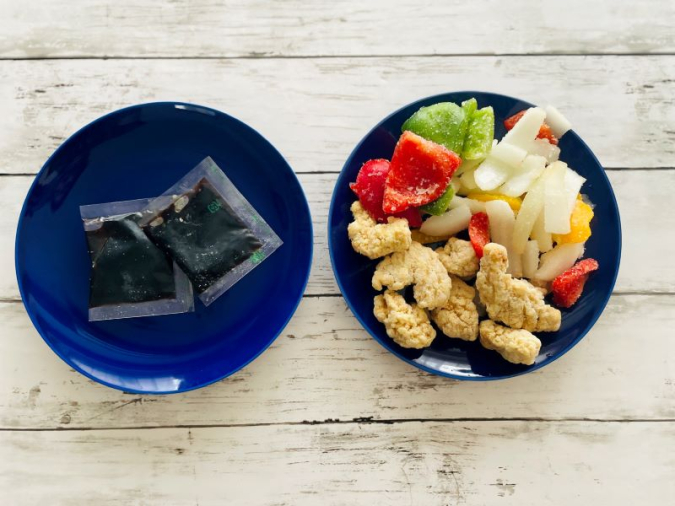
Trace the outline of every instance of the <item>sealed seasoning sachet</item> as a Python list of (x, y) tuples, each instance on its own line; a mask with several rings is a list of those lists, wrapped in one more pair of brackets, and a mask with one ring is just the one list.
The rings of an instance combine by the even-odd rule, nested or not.
[(207, 306), (224, 293), (282, 245), (282, 241), (209, 156), (160, 197), (151, 201), (144, 211), (139, 224), (150, 239), (181, 267), (190, 280), (200, 299)]
[(137, 200), (82, 206), (80, 208), (91, 261), (89, 307), (89, 320), (94, 321), (146, 316), (154, 316), (188, 312), (194, 309), (192, 288), (187, 277), (171, 259), (147, 237), (139, 225), (142, 210), (149, 204), (150, 199)]

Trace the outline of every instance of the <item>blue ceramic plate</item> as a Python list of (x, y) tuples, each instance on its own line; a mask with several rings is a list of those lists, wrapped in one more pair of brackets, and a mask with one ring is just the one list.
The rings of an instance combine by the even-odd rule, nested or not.
[[(41, 170), (27, 196), (20, 217), (16, 242), (16, 270), (22, 298), (35, 327), (53, 350), (71, 366), (92, 379), (112, 387), (138, 393), (174, 393), (201, 387), (228, 376), (246, 365), (269, 346), (289, 321), (301, 298), (308, 279), (312, 255), (312, 228), (309, 207), (295, 174), (277, 150), (253, 129), (220, 111), (183, 103), (150, 103), (131, 107), (108, 114), (78, 131), (55, 152)], [(87, 317), (89, 258), (78, 207), (82, 205), (159, 196), (205, 157), (210, 155), (284, 242), (283, 246), (209, 307), (196, 300), (194, 313), (90, 323)]]
[(542, 348), (534, 366), (521, 366), (508, 363), (495, 352), (486, 350), (477, 342), (469, 343), (445, 337), (440, 332), (430, 348), (422, 350), (403, 349), (387, 336), (383, 325), (373, 317), (373, 297), (377, 294), (371, 287), (371, 279), (376, 263), (354, 252), (347, 237), (347, 225), (352, 219), (349, 208), (355, 197), (347, 183), (354, 181), (362, 164), (369, 159), (378, 158), (390, 159), (399, 136), (402, 123), (421, 107), (445, 101), (459, 103), (472, 97), (476, 98), (480, 107), (493, 106), (496, 118), (495, 138), (500, 139), (505, 133), (502, 120), (532, 105), (521, 100), (497, 94), (478, 92), (456, 92), (425, 98), (400, 109), (375, 126), (356, 147), (347, 161), (336, 183), (329, 213), (329, 245), (333, 269), (339, 286), (350, 308), (365, 329), (390, 352), (405, 361), (426, 371), (448, 377), (469, 380), (490, 380), (508, 378), (538, 369), (560, 357), (581, 340), (594, 324), (604, 309), (611, 294), (619, 268), (621, 245), (621, 234), (619, 214), (613, 191), (602, 167), (587, 145), (571, 130), (560, 141), (561, 159), (587, 179), (582, 191), (587, 194), (595, 205), (595, 218), (592, 224), (593, 235), (587, 243), (586, 256), (597, 259), (601, 269), (592, 275), (587, 283), (582, 297), (572, 309), (563, 311), (562, 327), (558, 332), (538, 334), (542, 341)]

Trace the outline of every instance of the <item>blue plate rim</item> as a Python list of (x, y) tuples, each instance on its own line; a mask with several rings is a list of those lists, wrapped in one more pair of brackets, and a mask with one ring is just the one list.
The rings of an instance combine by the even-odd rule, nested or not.
[[(276, 147), (256, 129), (235, 117), (214, 108), (193, 103), (178, 101), (152, 101), (135, 104), (111, 111), (89, 122), (68, 136), (49, 157), (35, 176), (27, 192), (22, 205), (17, 226), (14, 251), (15, 257), (15, 274), (22, 303), (34, 327), (42, 339), (60, 359), (82, 375), (102, 385), (121, 391), (135, 394), (150, 395), (163, 395), (178, 394), (202, 388), (218, 382), (234, 374), (247, 366), (256, 359), (272, 345), (287, 326), (294, 315), (303, 299), (310, 276), (313, 263), (314, 251), (314, 227), (311, 211), (304, 189), (291, 165)], [(149, 106), (177, 106), (175, 105), (210, 111), (216, 116), (223, 116), (227, 119), (253, 132), (270, 145), (279, 156), (289, 167), (302, 195), (302, 204), (309, 217), (310, 237), (310, 251), (309, 260), (299, 296), (288, 316), (277, 332), (270, 338), (269, 342), (247, 361), (216, 378), (182, 389), (149, 391), (123, 387), (98, 378), (83, 369), (78, 365), (59, 353), (43, 333), (26, 301), (23, 284), (19, 275), (20, 269), (19, 240), (28, 200), (40, 178), (51, 162), (70, 141), (89, 128), (98, 123), (103, 121), (116, 114)]]
[(408, 364), (433, 375), (464, 381), (483, 382), (504, 380), (516, 377), (536, 371), (556, 361), (572, 349), (588, 334), (604, 311), (613, 293), (620, 268), (622, 248), (622, 232), (620, 215), (618, 205), (614, 191), (604, 168), (595, 154), (581, 137), (573, 129), (566, 135), (573, 134), (589, 152), (592, 158), (601, 169), (602, 176), (610, 189), (611, 203), (616, 212), (619, 237), (617, 265), (608, 293), (601, 305), (600, 309), (591, 321), (587, 329), (575, 339), (557, 355), (548, 361), (536, 364), (518, 372), (501, 376), (464, 376), (432, 369), (393, 352), (386, 347), (383, 340), (367, 326), (344, 294), (342, 283), (336, 271), (331, 230), (331, 218), (333, 214), (337, 189), (340, 184), (344, 184), (345, 170), (350, 164), (361, 146), (371, 134), (390, 118), (398, 114), (403, 110), (431, 100), (448, 100), (448, 95), (461, 94), (475, 94), (490, 95), (513, 100), (534, 108), (534, 104), (512, 96), (487, 91), (471, 90), (457, 90), (423, 97), (398, 108), (381, 120), (366, 133), (352, 151), (342, 167), (332, 193), (328, 216), (327, 228), (329, 252), (332, 270), (343, 299), (352, 313), (365, 331), (381, 345), (385, 350)]

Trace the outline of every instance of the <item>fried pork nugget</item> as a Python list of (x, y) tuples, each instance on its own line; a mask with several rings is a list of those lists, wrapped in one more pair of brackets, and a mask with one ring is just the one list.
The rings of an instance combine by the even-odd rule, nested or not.
[(514, 329), (524, 329), (531, 332), (540, 331), (556, 331), (560, 328), (561, 320), (561, 315), (560, 311), (544, 303), (544, 296), (540, 290), (524, 280), (516, 279), (506, 272), (508, 266), (507, 251), (502, 245), (490, 243), (484, 247), (484, 254), (480, 262), (480, 269), (477, 275), (476, 287), (479, 293), (481, 302), (485, 305), (489, 318), (501, 322)]
[(381, 290), (386, 287), (392, 290), (399, 290), (409, 285), (414, 284), (413, 295), (420, 307), (430, 309), (442, 306), (447, 302), (450, 295), (451, 281), (446, 269), (440, 261), (436, 252), (431, 249), (413, 241), (406, 251), (393, 253), (378, 263), (372, 279), (372, 286), (377, 290)]
[(348, 235), (355, 251), (372, 259), (379, 258), (394, 252), (405, 251), (411, 244), (411, 233), (406, 219), (389, 217), (387, 223), (378, 224), (361, 205), (359, 201), (355, 201), (350, 208), (355, 220), (348, 225)]
[(436, 249), (440, 259), (448, 273), (466, 279), (474, 278), (479, 269), (479, 260), (475, 253), (474, 249), (470, 242), (453, 237), (451, 237), (444, 247)]
[(405, 348), (412, 348), (419, 349), (428, 347), (437, 335), (429, 320), (427, 313), (416, 304), (409, 305), (401, 295), (391, 290), (386, 290), (383, 295), (379, 295), (374, 298), (374, 314), (378, 321), (384, 324), (388, 336), (392, 338), (396, 343)]
[(496, 351), (506, 360), (515, 364), (533, 365), (541, 346), (541, 342), (538, 338), (528, 331), (523, 329), (513, 329), (497, 324), (491, 320), (486, 320), (480, 323), (480, 343), (487, 349)]
[(478, 329), (479, 315), (474, 301), (475, 293), (475, 289), (467, 284), (456, 276), (451, 276), (452, 284), (449, 301), (445, 305), (431, 311), (431, 318), (446, 336), (454, 338), (458, 338), (467, 341), (475, 341), (478, 336)]

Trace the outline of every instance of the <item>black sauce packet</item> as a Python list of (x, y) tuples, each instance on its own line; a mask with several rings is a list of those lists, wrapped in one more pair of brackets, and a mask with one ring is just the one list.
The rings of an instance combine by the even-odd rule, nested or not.
[(192, 288), (188, 279), (176, 264), (146, 236), (139, 225), (143, 209), (149, 204), (150, 199), (137, 200), (82, 206), (80, 208), (91, 261), (89, 307), (89, 321), (97, 321), (135, 317), (173, 314), (194, 311)]
[(211, 158), (207, 157), (184, 177), (162, 195), (150, 202), (144, 210), (139, 224), (150, 239), (177, 263), (189, 278), (200, 299), (207, 306), (228, 290), (282, 245), (282, 241)]

